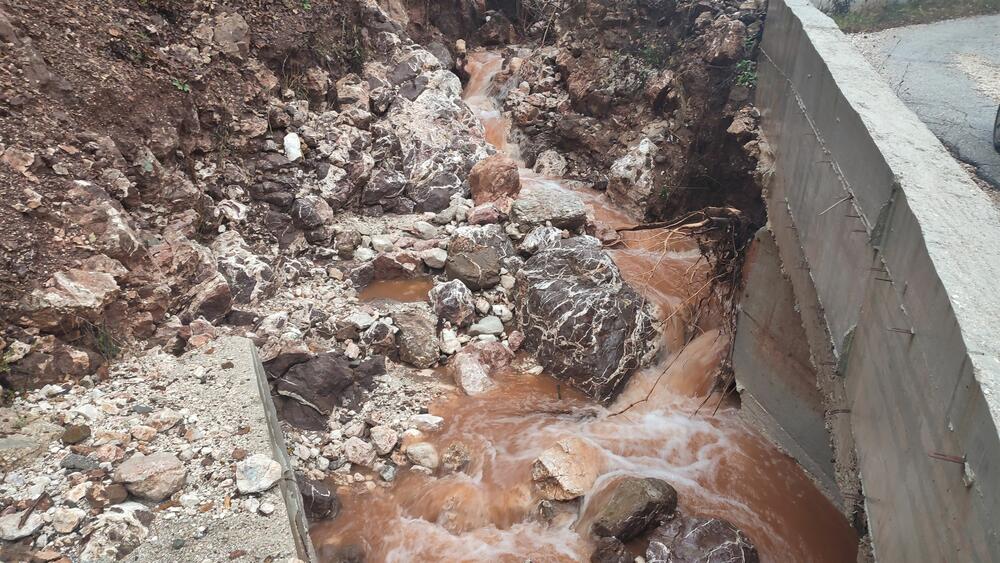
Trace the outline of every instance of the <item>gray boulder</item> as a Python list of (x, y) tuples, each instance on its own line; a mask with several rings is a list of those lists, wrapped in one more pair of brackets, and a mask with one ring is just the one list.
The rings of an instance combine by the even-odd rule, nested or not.
[(540, 186), (536, 186), (529, 190), (522, 191), (518, 198), (514, 201), (511, 211), (511, 220), (519, 225), (532, 227), (545, 225), (549, 223), (555, 227), (573, 230), (582, 226), (586, 223), (587, 208), (583, 201), (574, 194), (568, 191), (556, 188)]
[(646, 360), (655, 347), (653, 317), (643, 298), (624, 281), (616, 265), (592, 237), (576, 237), (539, 252), (525, 262), (516, 274), (513, 296), (517, 319), (525, 336), (524, 347), (533, 352), (546, 370), (597, 400), (607, 403), (619, 393), (634, 370)]

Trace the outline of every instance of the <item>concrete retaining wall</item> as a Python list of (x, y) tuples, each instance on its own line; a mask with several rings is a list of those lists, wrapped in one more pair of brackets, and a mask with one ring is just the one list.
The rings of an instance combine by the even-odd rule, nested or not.
[[(1000, 439), (997, 432), (1000, 409), (1000, 293), (994, 288), (1000, 276), (1000, 219), (995, 208), (918, 118), (907, 109), (830, 20), (807, 0), (771, 0), (760, 60), (757, 103), (763, 114), (762, 127), (775, 164), (767, 187), (767, 203), (774, 236), (784, 256), (802, 256), (801, 275), (791, 280), (801, 311), (811, 311), (825, 324), (827, 343), (810, 342), (814, 364), (834, 365), (845, 390), (839, 411), (853, 435), (874, 553), (881, 561), (991, 561), (1000, 557), (1000, 491)], [(833, 433), (841, 451), (850, 442)]]
[(868, 8), (879, 7), (894, 4), (905, 4), (910, 2), (910, 0), (812, 0), (813, 4), (821, 10), (828, 12), (835, 11), (841, 11), (845, 9), (852, 11)]

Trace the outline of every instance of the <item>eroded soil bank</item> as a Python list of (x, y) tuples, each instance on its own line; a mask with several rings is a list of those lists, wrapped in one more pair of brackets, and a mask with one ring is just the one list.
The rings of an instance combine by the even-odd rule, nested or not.
[[(736, 419), (739, 402), (726, 365), (742, 244), (764, 219), (754, 176), (757, 151), (753, 61), (764, 18), (763, 1), (424, 2), (341, 0), (225, 6), (199, 0), (153, 0), (136, 4), (108, 0), (96, 3), (0, 3), (0, 63), (15, 87), (1, 90), (0, 189), (8, 205), (0, 206), (0, 296), (3, 300), (0, 520), (3, 560), (90, 560), (137, 557), (154, 545), (170, 545), (177, 560), (196, 558), (227, 542), (236, 524), (277, 518), (273, 460), (229, 443), (249, 429), (226, 416), (225, 386), (202, 364), (224, 336), (249, 337), (262, 359), (322, 560), (661, 560), (666, 549), (685, 560), (719, 548), (746, 560), (852, 561), (858, 539), (796, 464)], [(232, 546), (229, 559), (276, 557), (282, 551)]]

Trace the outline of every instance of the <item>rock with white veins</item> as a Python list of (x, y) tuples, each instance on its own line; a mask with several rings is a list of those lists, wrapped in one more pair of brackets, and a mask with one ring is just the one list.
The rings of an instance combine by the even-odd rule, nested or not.
[(515, 287), (512, 293), (516, 317), (525, 336), (524, 347), (535, 354), (544, 368), (557, 378), (565, 381), (598, 401), (607, 402), (614, 398), (637, 368), (649, 359), (655, 347), (654, 315), (644, 299), (626, 283), (611, 257), (601, 249), (599, 241), (590, 237), (575, 237), (536, 253), (517, 271)]
[(249, 494), (261, 492), (270, 489), (280, 480), (282, 473), (281, 465), (276, 461), (263, 454), (255, 454), (238, 463), (236, 469), (236, 482), (237, 488), (241, 494)]
[(434, 311), (438, 316), (457, 326), (466, 326), (474, 320), (475, 312), (475, 307), (473, 294), (461, 280), (453, 280), (446, 283), (437, 285), (429, 291), (428, 296)]

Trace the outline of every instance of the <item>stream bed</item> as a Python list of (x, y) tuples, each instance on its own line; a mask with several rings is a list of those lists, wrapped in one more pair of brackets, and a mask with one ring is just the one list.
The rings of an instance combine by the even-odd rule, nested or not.
[[(503, 373), (495, 389), (475, 398), (458, 393), (431, 406), (431, 413), (445, 418), (443, 429), (427, 438), (442, 452), (459, 440), (469, 448), (472, 460), (464, 471), (437, 477), (402, 470), (391, 487), (343, 494), (340, 518), (313, 525), (312, 537), (323, 560), (340, 560), (344, 553), (335, 546), (357, 545), (369, 561), (588, 561), (595, 547), (588, 524), (607, 484), (625, 475), (662, 478), (677, 490), (680, 510), (689, 515), (722, 518), (740, 528), (754, 542), (762, 561), (833, 562), (855, 561), (858, 540), (854, 531), (798, 464), (740, 420), (737, 401), (712, 394), (714, 375), (730, 344), (719, 313), (702, 314), (693, 319), (693, 304), (709, 286), (709, 267), (694, 241), (661, 229), (626, 232), (621, 245), (609, 251), (628, 282), (660, 310), (663, 344), (654, 364), (636, 372), (615, 402), (605, 408), (543, 374)], [(579, 502), (544, 515), (531, 476), (531, 463), (545, 450), (566, 437), (580, 439), (591, 445), (586, 463), (599, 475), (591, 491)], [(466, 101), (481, 118), (489, 141), (516, 159), (517, 149), (507, 144), (509, 124), (491, 96), (493, 81), (503, 62), (499, 53), (470, 54)], [(589, 205), (595, 219), (615, 228), (632, 225), (632, 220), (600, 194), (522, 169), (522, 191), (540, 188), (571, 190)], [(688, 323), (696, 321), (698, 335), (685, 344)], [(638, 554), (644, 553), (641, 544), (629, 545)], [(391, 287), (392, 293), (412, 289)]]

